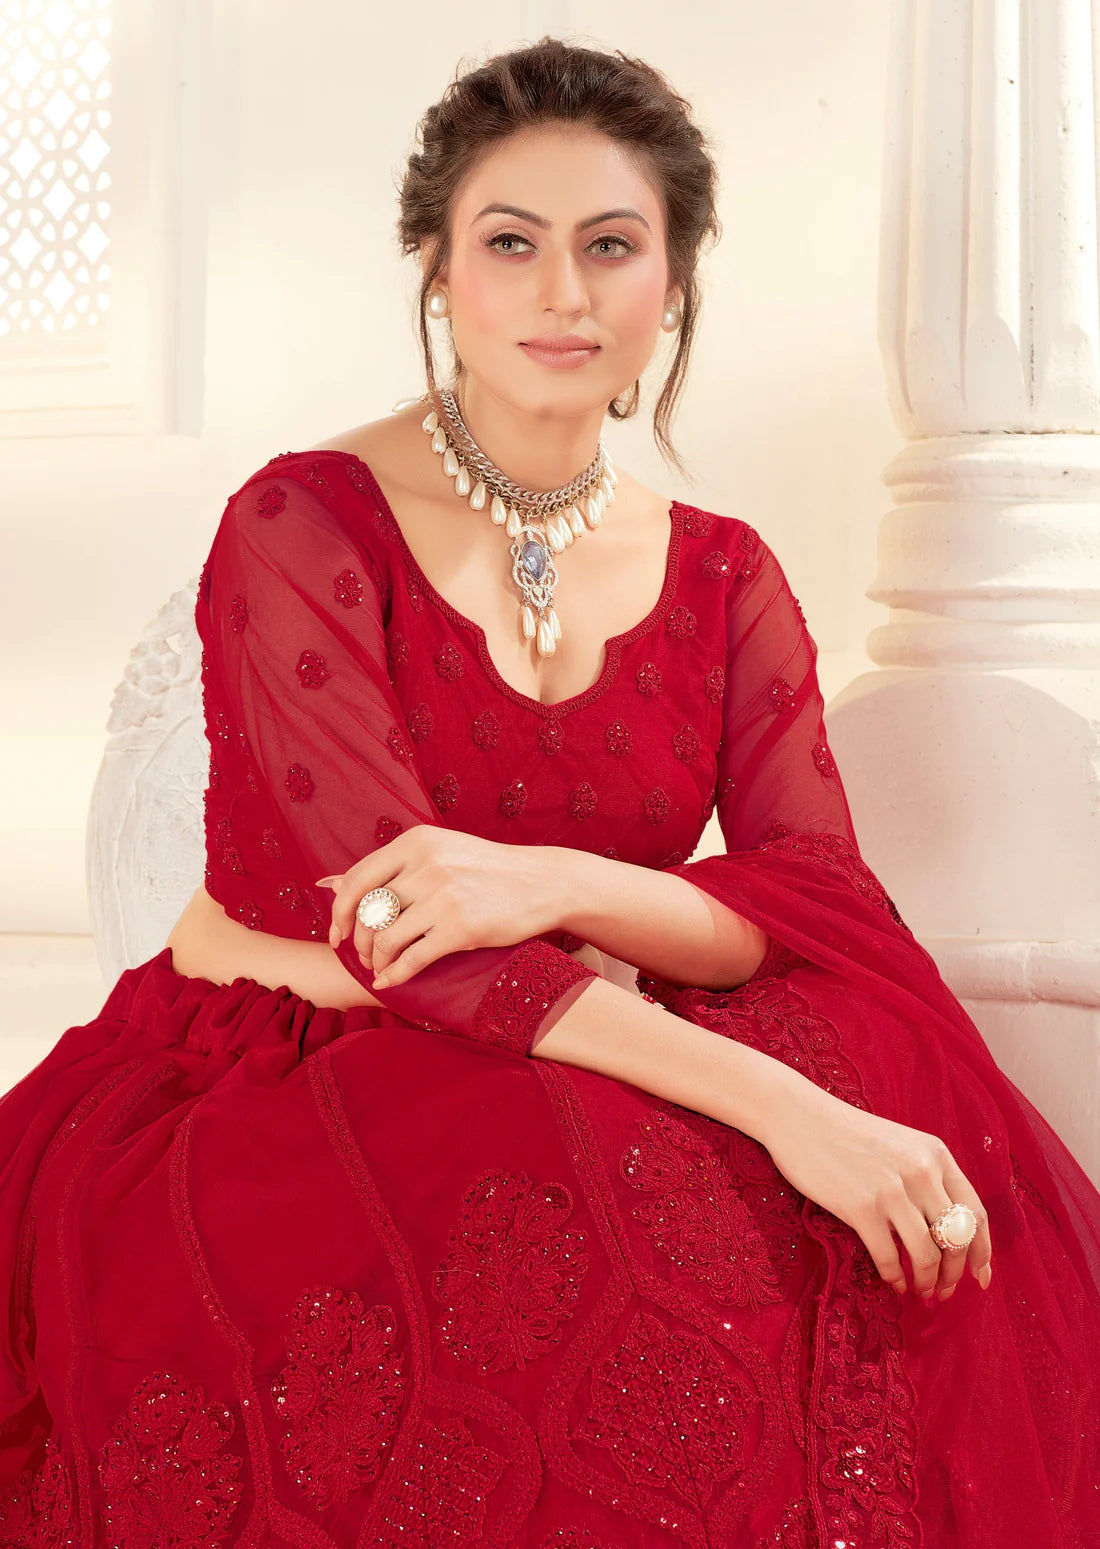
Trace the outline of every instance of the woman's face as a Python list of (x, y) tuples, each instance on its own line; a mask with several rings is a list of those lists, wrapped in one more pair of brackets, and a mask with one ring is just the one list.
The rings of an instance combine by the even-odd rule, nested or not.
[[(680, 296), (669, 292), (664, 219), (658, 193), (616, 142), (590, 129), (558, 124), (517, 132), (493, 151), (470, 173), (454, 201), (452, 255), (437, 283), (448, 295), (455, 346), (469, 376), (495, 396), (531, 412), (574, 415), (604, 407), (638, 379), (654, 353), (665, 305)], [(578, 369), (567, 370), (545, 364), (520, 347), (537, 336), (575, 333), (599, 347)]]

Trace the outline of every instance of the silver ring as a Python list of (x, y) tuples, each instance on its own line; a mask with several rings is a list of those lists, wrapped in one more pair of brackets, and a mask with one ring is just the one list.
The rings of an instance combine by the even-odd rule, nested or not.
[(402, 906), (397, 896), (390, 888), (383, 886), (371, 890), (364, 894), (357, 907), (357, 918), (364, 927), (375, 930), (382, 929), (392, 924), (401, 912)]

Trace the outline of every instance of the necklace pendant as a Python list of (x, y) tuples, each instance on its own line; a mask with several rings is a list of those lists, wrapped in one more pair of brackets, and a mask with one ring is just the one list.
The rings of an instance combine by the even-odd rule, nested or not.
[(529, 603), (524, 603), (520, 613), (522, 627), (525, 640), (529, 641), (535, 637), (536, 633), (538, 620), (534, 610)]
[(541, 657), (549, 657), (556, 653), (556, 641), (551, 624), (545, 618), (538, 622), (536, 643), (538, 652)]

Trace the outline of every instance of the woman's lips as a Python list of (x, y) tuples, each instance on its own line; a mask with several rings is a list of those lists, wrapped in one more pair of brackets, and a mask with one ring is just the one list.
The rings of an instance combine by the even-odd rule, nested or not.
[(598, 346), (582, 349), (556, 350), (533, 344), (524, 343), (520, 346), (529, 357), (553, 368), (568, 369), (583, 365), (598, 352)]

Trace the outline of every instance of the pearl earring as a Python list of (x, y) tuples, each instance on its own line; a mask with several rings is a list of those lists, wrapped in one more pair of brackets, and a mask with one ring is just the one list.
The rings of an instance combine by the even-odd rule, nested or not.
[(660, 327), (667, 332), (672, 332), (678, 327), (681, 320), (681, 312), (679, 307), (673, 303), (665, 307)]
[(430, 316), (434, 318), (442, 318), (448, 316), (449, 308), (447, 297), (442, 291), (434, 290), (428, 295), (426, 308)]

